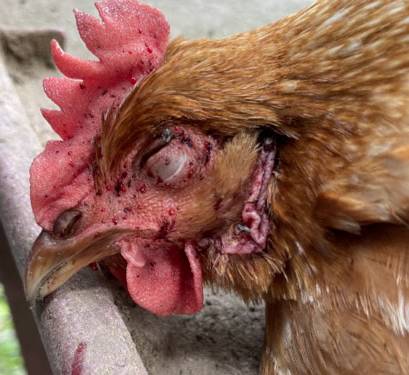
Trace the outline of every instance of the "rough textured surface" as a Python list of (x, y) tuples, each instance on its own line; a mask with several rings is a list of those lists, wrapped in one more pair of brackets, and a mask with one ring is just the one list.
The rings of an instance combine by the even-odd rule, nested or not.
[[(262, 307), (252, 308), (246, 307), (234, 297), (207, 292), (205, 310), (193, 317), (158, 318), (136, 307), (114, 281), (90, 270), (84, 270), (35, 310), (54, 373), (59, 374), (81, 369), (83, 374), (145, 374), (139, 355), (150, 374), (252, 374), (257, 372), (260, 348), (262, 344), (263, 318)], [(32, 159), (46, 140), (53, 136), (39, 113), (39, 106), (51, 107), (41, 92), (41, 78), (54, 75), (43, 41), (59, 33), (43, 32), (41, 37), (34, 33), (9, 37), (5, 49), (7, 66), (11, 81), (4, 66), (0, 64), (0, 215), (20, 271), (24, 268), (25, 258), (38, 231), (32, 216), (28, 196), (28, 168)], [(157, 0), (148, 2), (158, 7), (168, 16), (174, 36), (182, 34), (187, 37), (215, 37), (252, 28), (270, 22), (311, 2), (306, 0), (278, 1), (267, 3), (261, 0), (251, 2), (228, 0), (222, 2), (212, 1), (186, 0), (182, 6), (177, 1)], [(68, 50), (76, 54), (85, 54), (77, 36), (71, 11), (73, 7), (96, 14), (91, 1), (78, 0), (67, 2), (55, 0), (24, 1), (3, 0), (2, 6), (9, 11), (0, 14), (0, 24), (12, 28), (59, 27), (67, 31)]]

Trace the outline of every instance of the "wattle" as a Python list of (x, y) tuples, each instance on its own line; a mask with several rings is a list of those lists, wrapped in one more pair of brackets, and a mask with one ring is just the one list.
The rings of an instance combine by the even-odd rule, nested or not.
[[(131, 261), (127, 261), (126, 275), (127, 289), (132, 299), (139, 305), (157, 315), (165, 316), (175, 314), (192, 314), (197, 312), (203, 307), (203, 281), (201, 267), (196, 251), (192, 245), (187, 244), (184, 250), (164, 241), (147, 243), (147, 241), (142, 241), (133, 247), (138, 259), (144, 258), (144, 265)], [(129, 259), (129, 247), (126, 254)]]

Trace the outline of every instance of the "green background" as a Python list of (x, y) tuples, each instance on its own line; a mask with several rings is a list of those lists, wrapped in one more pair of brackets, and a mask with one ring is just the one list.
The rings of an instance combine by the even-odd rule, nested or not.
[(24, 375), (26, 374), (20, 352), (19, 344), (14, 331), (13, 324), (10, 312), (4, 292), (3, 286), (0, 283), (0, 374), (5, 375)]

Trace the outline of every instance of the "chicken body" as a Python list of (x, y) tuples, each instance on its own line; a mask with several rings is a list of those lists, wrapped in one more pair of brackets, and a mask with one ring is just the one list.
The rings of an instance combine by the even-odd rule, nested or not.
[[(161, 180), (151, 184), (161, 192), (145, 201), (152, 232), (159, 231), (161, 241), (186, 251), (193, 274), (181, 278), (194, 284), (189, 308), (172, 307), (174, 312), (194, 312), (200, 304), (199, 292), (202, 274), (206, 283), (238, 293), (246, 301), (265, 301), (267, 312), (265, 345), (261, 367), (261, 374), (409, 374), (409, 248), (408, 214), (409, 209), (409, 3), (396, 0), (324, 1), (272, 25), (222, 40), (175, 41), (170, 44), (160, 67), (141, 81), (121, 105), (106, 115), (98, 143), (102, 151), (93, 173), (97, 195), (78, 203), (79, 210), (114, 209), (105, 187), (128, 171), (139, 152), (149, 139), (162, 139), (162, 144), (141, 160), (163, 177), (160, 161), (166, 156), (167, 144), (174, 145), (170, 155), (185, 155), (198, 163), (199, 174), (192, 184), (181, 179), (166, 186)], [(243, 224), (245, 207), (260, 175), (256, 165), (267, 166), (260, 158), (266, 142), (273, 138), (277, 153), (268, 180), (267, 195), (255, 214), (266, 214), (269, 228), (266, 244), (259, 249), (244, 242), (245, 249), (228, 251), (223, 238), (238, 230), (251, 231), (251, 221)], [(171, 229), (156, 229), (154, 216), (165, 211), (147, 207), (162, 198), (165, 209), (174, 208), (179, 212)], [(122, 249), (121, 254), (136, 267), (142, 267), (137, 261)], [(79, 232), (90, 229), (93, 215), (80, 226)], [(179, 135), (180, 128), (190, 136), (193, 147)], [(157, 244), (158, 235), (143, 235), (144, 240)], [(130, 287), (129, 267), (127, 273), (128, 288), (134, 299), (141, 298)], [(165, 141), (170, 133), (176, 134), (175, 141)], [(105, 256), (115, 252), (109, 246)], [(157, 312), (169, 313), (169, 307)]]

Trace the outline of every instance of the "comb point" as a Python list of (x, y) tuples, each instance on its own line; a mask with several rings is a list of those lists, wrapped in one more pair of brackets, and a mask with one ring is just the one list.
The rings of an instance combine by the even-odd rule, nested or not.
[(67, 103), (74, 103), (78, 100), (78, 96), (80, 92), (79, 82), (70, 79), (65, 77), (52, 77), (44, 79), (43, 83), (43, 87), (46, 94), (52, 101), (62, 109), (65, 111), (70, 104)]
[(76, 128), (69, 122), (67, 117), (62, 111), (58, 110), (47, 109), (41, 108), (41, 114), (51, 126), (54, 131), (64, 140), (70, 139), (74, 136)]
[(98, 57), (97, 51), (99, 50), (104, 43), (104, 37), (106, 40), (106, 33), (105, 26), (96, 18), (86, 13), (82, 12), (78, 10), (74, 10), (74, 13), (78, 30), (81, 38), (84, 42), (86, 46), (94, 55)]
[(59, 70), (62, 74), (69, 78), (78, 79), (91, 79), (96, 77), (102, 73), (102, 68), (99, 63), (100, 62), (89, 61), (77, 58), (63, 51), (57, 40), (52, 40), (51, 45), (51, 51), (54, 62)]

